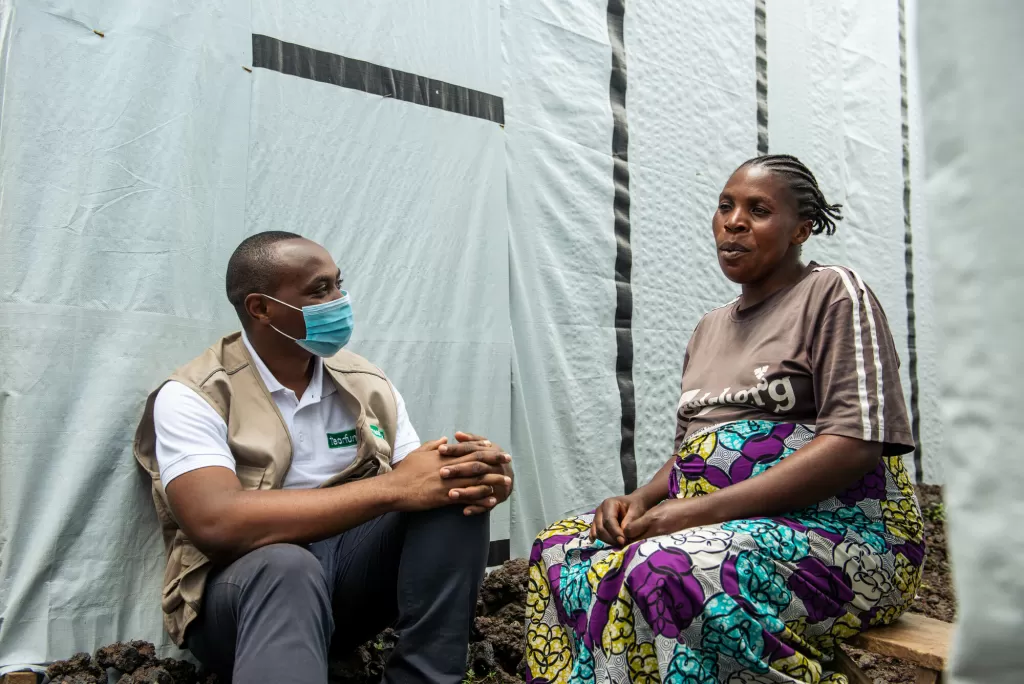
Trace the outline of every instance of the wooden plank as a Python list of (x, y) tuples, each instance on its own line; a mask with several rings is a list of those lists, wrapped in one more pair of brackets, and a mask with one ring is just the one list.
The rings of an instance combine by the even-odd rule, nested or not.
[(847, 676), (850, 684), (873, 684), (864, 672), (849, 655), (844, 652), (841, 648), (837, 647), (835, 651), (835, 658), (832, 664), (836, 671)]
[(890, 626), (869, 629), (852, 638), (849, 643), (854, 647), (877, 654), (899, 658), (931, 670), (941, 672), (946, 666), (954, 625), (916, 614), (907, 613)]
[(915, 684), (941, 684), (942, 678), (942, 673), (927, 669), (922, 667), (917, 670), (916, 675)]
[(0, 684), (37, 684), (38, 680), (37, 675), (33, 672), (17, 672), (9, 673), (0, 677)]

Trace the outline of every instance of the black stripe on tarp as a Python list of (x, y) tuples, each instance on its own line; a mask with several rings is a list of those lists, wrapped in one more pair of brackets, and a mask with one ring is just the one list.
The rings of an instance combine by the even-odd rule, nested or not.
[(920, 436), (919, 389), (913, 257), (913, 238), (911, 216), (911, 196), (910, 151), (907, 61), (907, 47), (905, 1), (900, 0), (898, 4), (899, 20), (902, 155), (903, 187), (904, 240), (905, 248), (905, 276), (907, 319), (908, 368), (910, 380), (910, 412), (912, 437), (915, 443), (914, 461), (915, 469), (915, 478), (919, 484), (923, 482), (923, 448)]
[(488, 552), (487, 567), (497, 567), (510, 559), (510, 540), (506, 539), (504, 540), (496, 540), (490, 542)]
[(635, 456), (635, 392), (633, 378), (632, 297), (631, 282), (632, 259), (630, 237), (630, 176), (628, 162), (628, 129), (626, 109), (627, 76), (624, 31), (625, 0), (609, 0), (607, 11), (608, 32), (612, 51), (612, 61), (610, 83), (610, 100), (613, 116), (612, 150), (614, 194), (614, 232), (617, 248), (615, 264), (616, 303), (615, 318), (616, 344), (616, 378), (620, 396), (621, 414), (620, 464), (625, 492), (630, 493), (637, 488), (637, 470)]
[(767, 55), (766, 46), (766, 0), (755, 0), (755, 56), (756, 78), (757, 155), (767, 155), (769, 149), (768, 126), (768, 104), (767, 100), (768, 86)]
[(261, 34), (252, 34), (253, 67), (267, 69), (290, 75), (429, 107), (504, 124), (503, 99), (497, 96), (442, 81), (291, 43)]

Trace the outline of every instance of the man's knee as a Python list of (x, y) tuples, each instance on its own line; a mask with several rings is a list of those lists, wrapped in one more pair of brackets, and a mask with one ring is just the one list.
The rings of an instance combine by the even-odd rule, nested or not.
[(428, 511), (423, 512), (427, 525), (438, 530), (450, 531), (454, 534), (464, 535), (467, 541), (476, 539), (480, 537), (487, 538), (489, 531), (489, 513), (465, 515), (463, 506), (451, 505)]
[(308, 550), (298, 545), (282, 543), (269, 545), (250, 552), (247, 559), (252, 565), (254, 577), (259, 581), (266, 582), (276, 587), (285, 588), (291, 591), (304, 589), (315, 590), (326, 590), (327, 583), (323, 568), (315, 556)]
[(450, 558), (458, 557), (472, 560), (479, 556), (482, 560), (486, 557), (490, 531), (488, 514), (464, 515), (463, 506), (447, 506), (441, 508), (408, 514), (407, 535), (411, 535), (415, 546), (422, 542), (436, 549), (440, 544), (446, 549)]
[(222, 570), (212, 575), (208, 581), (199, 619), (189, 627), (187, 638), (189, 647), (198, 658), (208, 666), (230, 672), (237, 639), (251, 640), (276, 623), (266, 619), (268, 615), (276, 616), (291, 615), (289, 625), (312, 622), (323, 626), (319, 629), (329, 635), (333, 627), (330, 611), (330, 594), (324, 572), (318, 560), (305, 548), (291, 544), (274, 544), (256, 549), (244, 555)]
[(434, 510), (436, 513), (447, 518), (451, 519), (454, 523), (471, 527), (483, 526), (487, 527), (489, 520), (489, 512), (468, 515), (464, 513), (465, 505), (449, 505)]

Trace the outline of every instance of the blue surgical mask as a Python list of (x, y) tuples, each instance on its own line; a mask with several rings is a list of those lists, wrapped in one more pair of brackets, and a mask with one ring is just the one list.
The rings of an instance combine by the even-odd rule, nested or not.
[(328, 358), (338, 353), (350, 340), (354, 326), (349, 294), (342, 290), (342, 297), (331, 301), (299, 308), (267, 295), (263, 296), (303, 313), (306, 331), (306, 338), (297, 339), (271, 325), (274, 330), (294, 341), (302, 348), (319, 357)]

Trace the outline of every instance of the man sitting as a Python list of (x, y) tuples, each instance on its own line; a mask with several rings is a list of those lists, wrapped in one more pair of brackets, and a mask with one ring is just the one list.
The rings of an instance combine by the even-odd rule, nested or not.
[(242, 331), (225, 337), (176, 372), (150, 397), (135, 439), (135, 457), (149, 474), (167, 551), (162, 604), (167, 632), (212, 670), (236, 682), (326, 682), (328, 649), (351, 649), (390, 624), (399, 632), (398, 644), (387, 665), (384, 682), (461, 682), (477, 593), (486, 563), (489, 510), (509, 496), (512, 486), (510, 457), (482, 437), (457, 432), (454, 445), (443, 438), (421, 444), (400, 395), (382, 371), (355, 354), (342, 350), (352, 333), (352, 310), (336, 264), (324, 248), (295, 234), (276, 231), (257, 234), (243, 241), (228, 262), (226, 292), (241, 321)]

